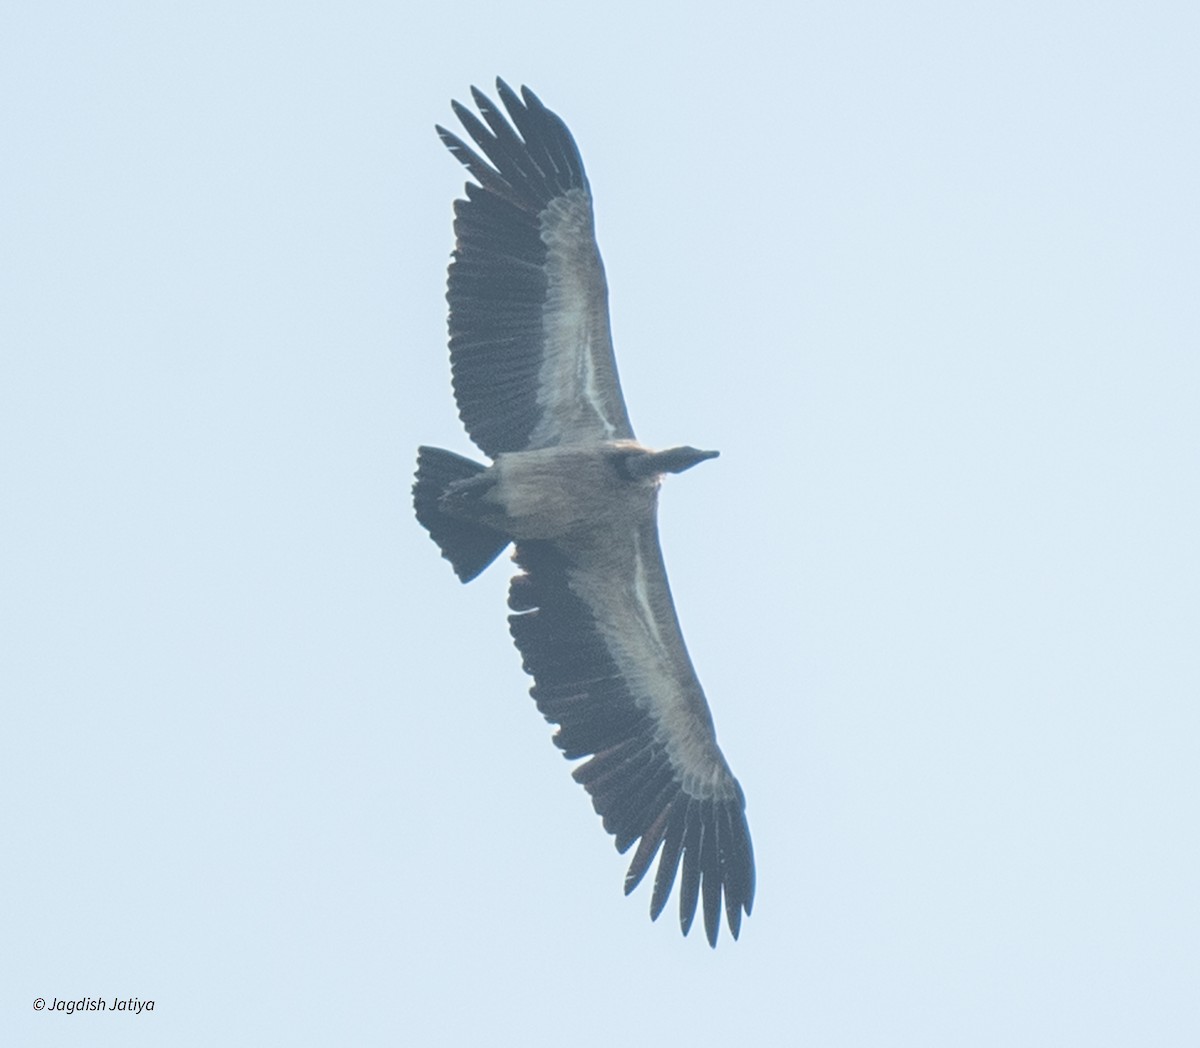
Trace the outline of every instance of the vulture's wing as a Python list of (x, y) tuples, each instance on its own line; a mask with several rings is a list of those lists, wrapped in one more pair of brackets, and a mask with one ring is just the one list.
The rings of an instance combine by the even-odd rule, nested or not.
[(655, 919), (666, 904), (682, 858), (679, 919), (686, 935), (702, 896), (706, 934), (711, 945), (717, 942), (722, 901), (731, 933), (737, 938), (743, 913), (751, 910), (756, 880), (743, 793), (718, 747), (708, 705), (687, 653), (671, 597), (653, 518), (635, 527), (627, 540), (567, 551), (549, 542), (519, 542), (514, 558), (525, 571), (512, 579), (510, 628), (535, 683), (531, 692), (546, 719), (561, 726), (554, 739), (569, 758), (591, 757), (573, 775), (586, 788), (621, 853), (641, 838), (625, 880), (627, 895), (641, 881), (661, 847), (650, 910)]
[(452, 108), (483, 156), (445, 128), (436, 128), (444, 143), (479, 182), (466, 185), (466, 199), (455, 201), (456, 248), (448, 275), (449, 328), (453, 384), (460, 415), (472, 440), (488, 455), (563, 444), (634, 438), (620, 389), (611, 341), (604, 270), (595, 240), (591, 196), (579, 152), (566, 125), (526, 87), (520, 97), (500, 79), (496, 88), (512, 123), (487, 96), (473, 87), (472, 94), (483, 120), (455, 101)]

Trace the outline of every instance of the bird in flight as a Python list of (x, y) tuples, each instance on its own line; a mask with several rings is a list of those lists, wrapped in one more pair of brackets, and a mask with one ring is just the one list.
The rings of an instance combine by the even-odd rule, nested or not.
[(471, 91), (479, 116), (457, 101), (451, 106), (475, 147), (439, 125), (437, 134), (473, 178), (454, 207), (455, 248), (448, 273), (449, 341), (453, 389), (460, 417), (472, 441), (493, 461), (486, 466), (440, 448), (420, 447), (413, 493), (416, 516), (464, 584), (475, 577), (512, 543), (519, 572), (509, 584), (510, 630), (534, 684), (530, 692), (566, 758), (583, 761), (574, 770), (621, 854), (637, 844), (624, 884), (629, 895), (658, 858), (650, 906), (652, 920), (662, 912), (678, 876), (681, 931), (687, 935), (700, 902), (708, 941), (716, 946), (723, 910), (734, 939), (754, 900), (755, 872), (743, 792), (717, 744), (712, 716), (685, 645), (671, 596), (657, 533), (657, 503), (661, 480), (718, 454), (686, 446), (654, 451), (637, 443), (622, 397), (610, 334), (605, 275), (594, 233), (592, 196), (577, 146), (565, 123), (524, 86), (519, 94), (497, 79), (501, 108), (475, 87)]

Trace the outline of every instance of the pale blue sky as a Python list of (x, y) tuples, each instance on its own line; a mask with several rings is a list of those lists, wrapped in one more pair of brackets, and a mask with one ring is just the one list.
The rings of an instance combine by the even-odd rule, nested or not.
[[(0, 17), (0, 649), (3, 926), (0, 930), (0, 1040), (9, 1045), (430, 1044), (800, 1043), (823, 1047), (1200, 1044), (1200, 644), (1200, 203), (1200, 17), (1189, 3), (592, 5), (468, 2), (415, 12), (402, 4), (17, 4)], [(412, 518), (408, 492), (418, 442), (470, 451), (449, 395), (443, 294), (452, 205), (465, 179), (432, 132), (471, 85), (498, 75), (533, 87), (573, 128), (592, 180), (625, 396), (643, 441), (721, 448), (722, 458), (667, 483), (661, 525), (676, 603), (728, 757), (745, 787), (760, 889), (739, 943), (679, 937), (674, 908), (650, 925), (648, 890), (621, 897), (624, 867), (536, 712), (505, 624), (506, 561), (464, 589)], [(153, 997), (152, 1016), (35, 1014), (37, 997)]]

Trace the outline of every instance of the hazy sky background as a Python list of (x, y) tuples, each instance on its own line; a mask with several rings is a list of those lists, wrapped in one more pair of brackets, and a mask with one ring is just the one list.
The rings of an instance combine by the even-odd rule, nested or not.
[[(0, 793), (2, 800), (0, 1039), (10, 1045), (433, 1044), (802, 1044), (818, 1046), (1192, 1046), (1200, 1042), (1200, 203), (1200, 15), (1193, 3), (484, 4), (7, 4), (0, 19)], [(443, 290), (461, 170), (433, 135), (455, 98), (499, 75), (532, 86), (575, 132), (594, 189), (622, 380), (639, 438), (720, 448), (723, 457), (666, 484), (661, 527), (676, 603), (727, 754), (747, 793), (760, 889), (739, 943), (680, 937), (674, 905), (652, 926), (648, 887), (622, 898), (624, 867), (533, 705), (505, 624), (506, 560), (464, 589), (412, 518), (408, 491), (418, 442), (471, 451), (450, 398)], [(152, 1015), (35, 1013), (36, 997), (155, 999)]]

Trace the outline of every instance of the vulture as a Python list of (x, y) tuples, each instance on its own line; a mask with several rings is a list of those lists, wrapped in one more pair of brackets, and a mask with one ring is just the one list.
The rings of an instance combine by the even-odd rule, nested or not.
[(509, 625), (539, 711), (558, 729), (553, 738), (568, 759), (583, 761), (572, 770), (622, 854), (637, 845), (623, 885), (629, 895), (657, 860), (649, 911), (657, 919), (678, 879), (680, 924), (686, 936), (701, 901), (707, 940), (716, 947), (723, 912), (735, 940), (755, 894), (755, 871), (743, 792), (718, 746), (711, 713), (681, 634), (660, 549), (656, 518), (660, 480), (718, 455), (687, 445), (656, 451), (637, 443), (620, 388), (610, 333), (605, 275), (594, 233), (592, 197), (578, 148), (565, 123), (525, 86), (519, 93), (497, 79), (501, 108), (476, 87), (471, 91), (479, 116), (457, 101), (450, 104), (474, 146), (438, 125), (441, 140), (474, 180), (454, 206), (455, 247), (448, 272), (449, 346), (454, 396), (468, 436), (492, 462), (486, 466), (441, 448), (420, 447), (413, 493), (415, 514), (463, 583), (472, 580), (512, 543), (519, 572), (510, 580)]

